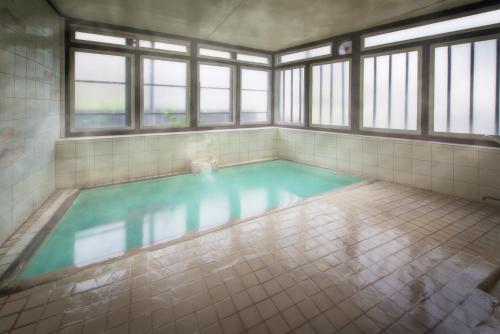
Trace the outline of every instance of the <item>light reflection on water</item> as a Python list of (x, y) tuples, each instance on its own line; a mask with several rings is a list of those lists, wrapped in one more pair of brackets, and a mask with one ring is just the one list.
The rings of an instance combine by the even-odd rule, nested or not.
[(250, 217), (263, 212), (268, 209), (292, 204), (304, 198), (359, 181), (359, 178), (336, 173), (323, 169), (285, 161), (273, 161), (263, 163), (227, 168), (209, 175), (185, 175), (92, 189), (82, 191), (74, 203), (55, 228), (51, 235), (37, 251), (23, 273), (24, 278), (70, 266), (82, 266), (102, 259), (120, 255), (133, 248), (145, 247), (176, 238), (190, 231), (204, 229), (225, 223), (232, 219)]

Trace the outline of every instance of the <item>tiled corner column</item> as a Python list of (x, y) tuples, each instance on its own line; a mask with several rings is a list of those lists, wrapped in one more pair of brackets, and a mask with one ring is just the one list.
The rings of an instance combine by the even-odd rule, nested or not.
[(480, 200), (485, 196), (500, 197), (500, 149), (494, 148), (399, 139), (374, 137), (303, 130), (279, 128), (277, 132), (278, 155), (283, 158), (317, 165), (371, 178), (379, 179), (453, 195), (474, 200)]
[(56, 142), (56, 188), (65, 188), (82, 187), (114, 183), (184, 172), (188, 170), (188, 163), (191, 159), (210, 156), (215, 157), (221, 166), (253, 161), (271, 159), (277, 157), (275, 140), (277, 130), (273, 128), (259, 128), (257, 129), (246, 129), (153, 134), (128, 136), (79, 138), (72, 138), (62, 139)]

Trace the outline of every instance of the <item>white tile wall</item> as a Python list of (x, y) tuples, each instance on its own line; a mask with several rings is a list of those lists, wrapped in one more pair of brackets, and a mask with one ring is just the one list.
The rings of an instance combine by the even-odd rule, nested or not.
[(2, 1), (0, 15), (0, 244), (37, 208), (42, 204), (49, 194), (53, 192), (55, 183), (54, 164), (54, 144), (59, 132), (60, 116), (59, 112), (60, 96), (60, 33), (59, 18), (44, 0)]
[[(318, 165), (357, 175), (418, 187), (474, 200), (480, 200), (485, 196), (500, 197), (500, 149), (494, 148), (409, 140), (330, 133), (294, 129), (278, 128), (277, 133), (278, 157)], [(491, 204), (499, 204), (492, 200)]]
[(83, 187), (127, 181), (184, 172), (188, 171), (188, 163), (191, 159), (209, 156), (215, 157), (222, 166), (258, 160), (271, 159), (277, 157), (276, 146), (276, 128), (261, 128), (259, 129), (247, 129), (154, 134), (132, 136), (79, 138), (61, 139), (56, 142), (56, 182), (57, 188)]

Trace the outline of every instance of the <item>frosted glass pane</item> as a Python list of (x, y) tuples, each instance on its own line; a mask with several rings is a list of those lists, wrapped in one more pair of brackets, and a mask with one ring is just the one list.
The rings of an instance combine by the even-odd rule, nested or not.
[(454, 19), (451, 19), (429, 24), (422, 25), (417, 27), (399, 30), (367, 37), (364, 38), (364, 47), (370, 47), (415, 39), (448, 33), (481, 27), (500, 23), (500, 9), (495, 10), (482, 13), (470, 15)]
[(406, 95), (406, 52), (392, 55), (391, 74), (391, 92), (390, 96), (391, 102), (391, 106), (390, 129), (405, 129)]
[(347, 114), (348, 110), (349, 88), (349, 62), (337, 62), (332, 64), (313, 65), (312, 74), (312, 124), (325, 125), (344, 126), (348, 124)]
[(145, 86), (143, 91), (144, 107), (144, 125), (149, 126), (168, 125), (166, 124), (182, 126), (186, 124), (186, 88), (179, 87), (151, 86)]
[(322, 65), (321, 67), (323, 71), (322, 78), (322, 94), (321, 103), (322, 107), (321, 116), (321, 124), (330, 124), (331, 120), (331, 101), (330, 92), (332, 92), (331, 85), (331, 79), (332, 81), (331, 72), (331, 65)]
[(455, 45), (451, 47), (451, 77), (450, 100), (450, 107), (451, 111), (450, 120), (450, 131), (458, 133), (469, 133), (470, 87), (470, 75), (471, 59), (470, 54), (471, 46), (470, 42), (465, 44)]
[(264, 64), (269, 64), (269, 57), (251, 55), (239, 53), (237, 55), (237, 60), (249, 62)]
[(323, 46), (302, 51), (295, 52), (279, 56), (280, 63), (285, 63), (300, 60), (316, 57), (328, 55), (331, 55), (331, 45), (325, 45), (327, 46)]
[(374, 71), (374, 57), (364, 58), (363, 69), (363, 127), (374, 127), (374, 107), (373, 109), (374, 101), (374, 82), (375, 78)]
[(126, 80), (126, 56), (121, 56), (100, 54), (83, 52), (75, 52), (75, 80), (97, 81), (104, 82), (117, 82), (124, 83)]
[(107, 35), (90, 33), (82, 32), (77, 31), (76, 33), (75, 31), (75, 39), (77, 40), (81, 40), (95, 42), (111, 44), (120, 45), (126, 45), (126, 38), (111, 36)]
[(269, 71), (252, 70), (246, 69), (241, 69), (241, 83), (242, 89), (268, 90), (269, 78)]
[(351, 104), (350, 97), (350, 62), (342, 62), (342, 70), (343, 86), (342, 93), (343, 91), (342, 106), (343, 116), (341, 125), (348, 126), (350, 122), (349, 120), (350, 110), (350, 102)]
[(231, 88), (231, 76), (232, 68), (229, 66), (223, 66), (209, 65), (201, 64), (199, 67), (199, 81), (201, 87), (220, 88)]
[(313, 66), (312, 71), (312, 92), (311, 96), (312, 102), (312, 118), (311, 120), (312, 124), (320, 124), (320, 100), (321, 96), (320, 85), (321, 80), (320, 79), (320, 70), (321, 66)]
[(375, 120), (374, 120), (376, 128), (388, 128), (389, 89), (389, 56), (380, 56), (376, 58), (376, 101)]
[(139, 47), (144, 48), (152, 48), (161, 50), (179, 52), (186, 53), (187, 51), (187, 47), (188, 46), (179, 44), (162, 42), (155, 42), (147, 40), (139, 40)]
[(407, 99), (408, 111), (407, 130), (417, 130), (418, 112), (418, 51), (413, 51), (409, 52), (408, 61), (408, 92)]
[(210, 123), (217, 123), (230, 122), (232, 118), (231, 111), (231, 95), (229, 89), (220, 89), (200, 88), (200, 121), (205, 124)]
[(127, 125), (126, 116), (126, 98), (127, 84), (121, 84), (95, 83), (79, 82), (75, 82), (75, 120), (74, 124), (75, 128), (102, 128), (123, 127)]
[(227, 51), (217, 50), (205, 48), (200, 48), (199, 51), (199, 55), (202, 56), (214, 57), (219, 58), (230, 59), (231, 57), (231, 53)]
[(448, 83), (448, 47), (437, 47), (434, 52), (434, 100), (433, 105), (434, 111), (434, 131), (439, 132), (447, 132), (447, 105)]
[(473, 133), (480, 134), (495, 134), (496, 130), (495, 125), (495, 116), (496, 112), (495, 107), (496, 82), (497, 40), (489, 40), (474, 43), (474, 61), (473, 114)]
[(292, 72), (291, 70), (287, 70), (285, 71), (284, 72), (284, 100), (283, 121), (286, 122), (292, 122), (292, 117), (291, 119), (292, 111), (291, 113), (292, 103), (292, 87), (291, 82)]
[(293, 69), (292, 73), (293, 77), (292, 96), (292, 122), (296, 123), (300, 122), (302, 107), (302, 102), (303, 100), (301, 94), (301, 79), (302, 81), (301, 73), (301, 69)]
[[(268, 110), (268, 93), (259, 91), (242, 91), (241, 96), (241, 113), (262, 113), (267, 115)], [(265, 120), (268, 120), (266, 115)]]
[(144, 83), (147, 84), (175, 85), (178, 86), (186, 86), (187, 78), (187, 65), (185, 62), (181, 62), (161, 60), (144, 59), (143, 67), (144, 77)]

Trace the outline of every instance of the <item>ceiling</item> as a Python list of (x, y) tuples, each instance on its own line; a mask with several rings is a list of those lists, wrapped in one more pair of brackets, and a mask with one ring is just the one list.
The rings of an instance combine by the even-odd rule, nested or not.
[(274, 51), (316, 40), (363, 29), (406, 18), (430, 13), (479, 1), (477, 0), (139, 0), (51, 0), (54, 6), (65, 16), (92, 21), (119, 25), (210, 40), (265, 50)]

